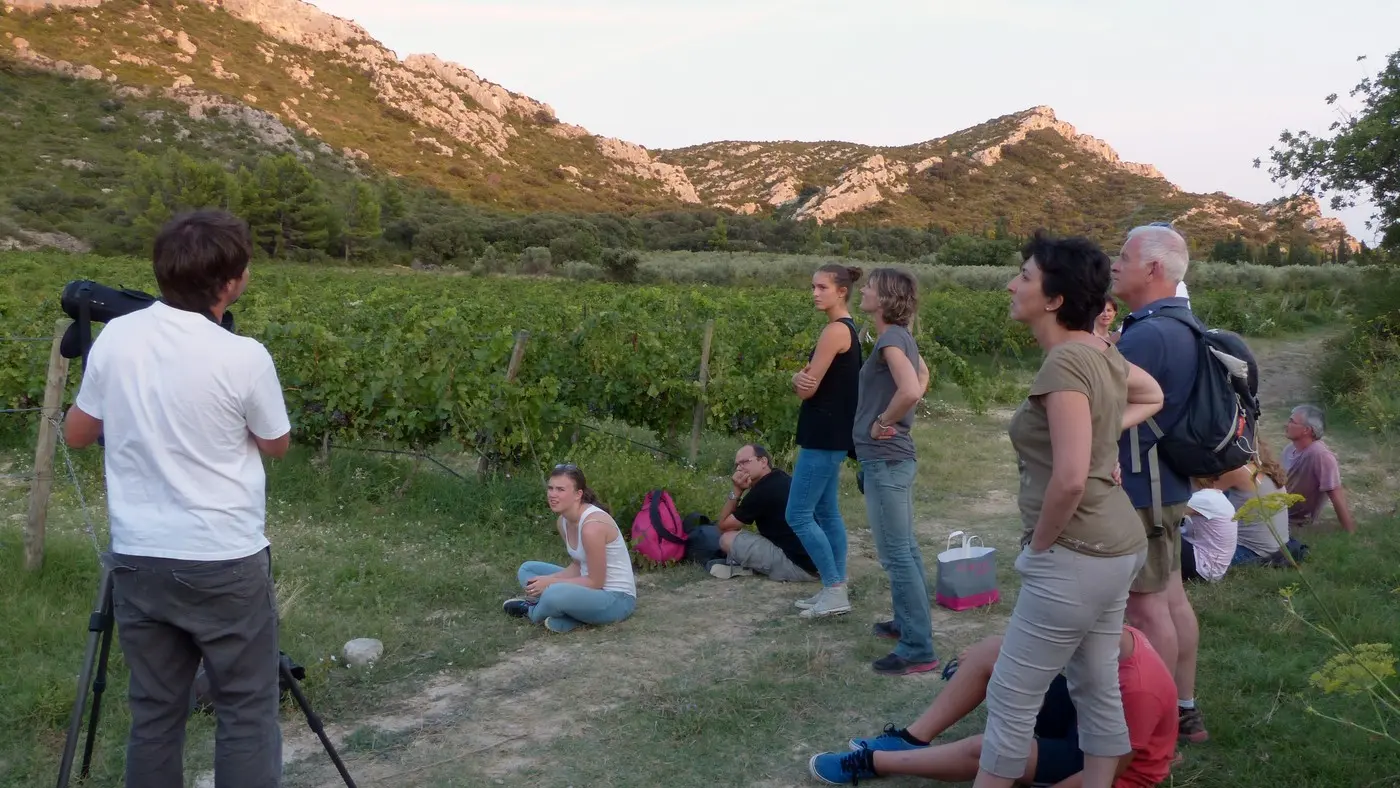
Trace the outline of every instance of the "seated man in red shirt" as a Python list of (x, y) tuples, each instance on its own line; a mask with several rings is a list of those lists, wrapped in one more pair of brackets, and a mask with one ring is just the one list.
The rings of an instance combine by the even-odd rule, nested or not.
[[(951, 743), (932, 745), (931, 741), (983, 702), (1002, 638), (995, 635), (969, 647), (958, 659), (956, 673), (926, 712), (906, 729), (887, 726), (883, 735), (869, 739), (852, 739), (850, 753), (820, 753), (810, 758), (809, 769), (815, 778), (830, 785), (893, 775), (911, 775), (952, 782), (974, 780), (978, 771), (983, 736), (977, 735)], [(1168, 778), (1178, 739), (1177, 689), (1171, 673), (1141, 631), (1125, 625), (1120, 641), (1119, 680), (1125, 717), (1132, 749), (1119, 762), (1114, 788), (1150, 788)], [(1078, 747), (1077, 718), (1063, 674), (1054, 680), (1040, 711), (1025, 775), (1017, 783), (1026, 785), (1077, 786), (1084, 758)]]

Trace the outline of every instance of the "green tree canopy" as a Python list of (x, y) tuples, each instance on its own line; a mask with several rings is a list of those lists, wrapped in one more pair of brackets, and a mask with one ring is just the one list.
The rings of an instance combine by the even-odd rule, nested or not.
[[(1330, 125), (1327, 136), (1305, 132), (1282, 131), (1277, 146), (1271, 147), (1269, 172), (1276, 183), (1297, 183), (1298, 192), (1320, 198), (1330, 193), (1330, 206), (1337, 210), (1355, 206), (1360, 199), (1369, 198), (1377, 208), (1366, 227), (1380, 231), (1383, 248), (1400, 251), (1400, 49), (1389, 56), (1386, 65), (1377, 76), (1364, 78), (1349, 94), (1362, 102), (1358, 113), (1342, 112), (1343, 118)], [(1329, 106), (1338, 103), (1337, 93), (1325, 98)], [(1261, 166), (1261, 160), (1255, 159), (1255, 167)]]

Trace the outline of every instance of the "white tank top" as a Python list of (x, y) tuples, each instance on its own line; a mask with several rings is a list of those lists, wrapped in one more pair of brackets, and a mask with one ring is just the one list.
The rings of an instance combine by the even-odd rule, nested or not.
[(596, 506), (591, 505), (580, 515), (578, 538), (580, 543), (576, 546), (569, 544), (568, 521), (562, 516), (560, 520), (565, 539), (566, 549), (570, 557), (580, 564), (582, 576), (589, 576), (589, 569), (582, 543), (581, 524), (596, 513), (613, 528), (614, 536), (606, 545), (606, 580), (602, 590), (617, 591), (636, 598), (636, 585), (630, 556), (626, 542), (615, 522), (606, 512)]

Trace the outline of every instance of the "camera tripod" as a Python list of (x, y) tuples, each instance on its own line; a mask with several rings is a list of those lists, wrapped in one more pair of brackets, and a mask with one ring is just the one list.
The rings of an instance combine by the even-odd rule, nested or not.
[[(114, 629), (114, 619), (112, 593), (113, 587), (110, 569), (103, 564), (96, 604), (88, 624), (89, 637), (84, 661), (78, 680), (78, 692), (73, 708), (58, 777), (58, 788), (68, 787), (91, 678), (92, 704), (79, 778), (80, 782), (88, 776), (103, 695), (107, 684), (107, 669)], [(311, 707), (297, 680), (291, 658), (279, 650), (279, 669), (281, 686), (291, 693), (304, 715), (310, 727), (320, 740), (348, 788), (356, 788), (355, 783), (325, 732), (323, 723)], [(296, 669), (304, 675), (304, 670)]]

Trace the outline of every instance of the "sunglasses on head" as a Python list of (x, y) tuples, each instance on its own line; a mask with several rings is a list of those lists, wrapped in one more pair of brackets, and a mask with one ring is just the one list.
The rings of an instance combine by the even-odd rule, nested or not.
[(578, 470), (578, 465), (571, 463), (563, 463), (555, 465), (553, 471), (561, 471)]

